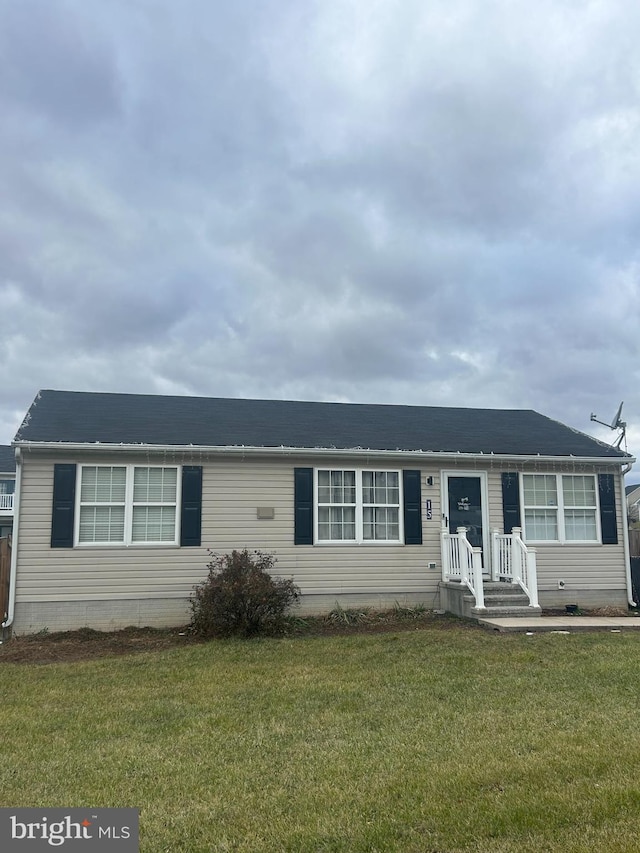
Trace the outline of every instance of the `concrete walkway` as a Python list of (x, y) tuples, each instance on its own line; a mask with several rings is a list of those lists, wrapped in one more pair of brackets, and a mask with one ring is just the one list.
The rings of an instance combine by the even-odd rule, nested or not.
[(557, 616), (541, 616), (529, 618), (523, 617), (487, 618), (478, 620), (482, 626), (500, 632), (531, 632), (535, 633), (546, 632), (554, 632), (617, 631), (640, 630), (640, 617), (633, 617)]

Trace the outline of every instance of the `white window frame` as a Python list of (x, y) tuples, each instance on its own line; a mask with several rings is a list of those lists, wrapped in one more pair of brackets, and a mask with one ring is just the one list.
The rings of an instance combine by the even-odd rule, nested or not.
[[(360, 545), (383, 546), (404, 544), (404, 502), (402, 469), (375, 467), (359, 468), (352, 466), (324, 466), (314, 469), (314, 543), (318, 545), (342, 545), (347, 546)], [(319, 479), (318, 475), (320, 471), (355, 471), (355, 489), (356, 499), (355, 504), (333, 504), (319, 503)], [(355, 506), (355, 539), (319, 539), (319, 511), (320, 506)], [(364, 472), (377, 473), (392, 473), (398, 475), (398, 504), (363, 504), (362, 477)], [(398, 539), (364, 539), (364, 507), (372, 507), (398, 508)]]
[[(126, 463), (114, 462), (97, 464), (81, 464), (77, 465), (74, 523), (74, 547), (84, 548), (163, 547), (179, 546), (181, 495), (182, 478), (181, 474), (182, 466), (173, 465)], [(124, 531), (124, 539), (120, 541), (102, 541), (80, 542), (80, 523), (81, 507), (87, 505), (100, 505), (90, 501), (84, 503), (81, 499), (82, 473), (84, 468), (125, 468)], [(133, 541), (133, 506), (174, 506), (174, 502), (134, 502), (133, 498), (134, 486), (134, 472), (136, 468), (151, 469), (174, 469), (176, 473), (176, 490), (174, 535), (173, 540)], [(119, 501), (105, 506), (122, 505)]]
[[(598, 482), (596, 474), (577, 474), (549, 472), (522, 472), (520, 495), (521, 518), (524, 540), (529, 543), (540, 545), (550, 544), (575, 545), (597, 545), (602, 544)], [(556, 478), (556, 491), (557, 501), (556, 506), (526, 505), (524, 495), (524, 476), (543, 476)], [(565, 506), (562, 477), (588, 477), (594, 481), (595, 506)], [(558, 539), (534, 539), (527, 534), (526, 511), (535, 509), (555, 510), (558, 535)], [(576, 510), (587, 509), (595, 513), (596, 538), (591, 539), (570, 539), (566, 538), (565, 519), (565, 510)]]

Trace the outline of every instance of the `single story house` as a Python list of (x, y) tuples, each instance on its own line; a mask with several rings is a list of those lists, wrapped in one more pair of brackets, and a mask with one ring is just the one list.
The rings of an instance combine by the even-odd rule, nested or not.
[(0, 445), (0, 538), (5, 538), (11, 534), (13, 525), (13, 512), (16, 470), (15, 453), (12, 447), (8, 445)]
[(37, 394), (14, 440), (17, 474), (9, 613), (4, 625), (20, 633), (81, 628), (114, 629), (126, 626), (176, 626), (189, 620), (188, 600), (195, 585), (205, 579), (209, 550), (219, 554), (245, 548), (275, 553), (277, 574), (294, 579), (301, 589), (303, 612), (320, 612), (336, 605), (386, 607), (398, 602), (450, 608), (450, 588), (470, 590), (482, 611), (485, 583), (517, 580), (532, 607), (627, 605), (632, 600), (623, 476), (635, 460), (628, 454), (533, 411), (182, 397), (44, 390)]

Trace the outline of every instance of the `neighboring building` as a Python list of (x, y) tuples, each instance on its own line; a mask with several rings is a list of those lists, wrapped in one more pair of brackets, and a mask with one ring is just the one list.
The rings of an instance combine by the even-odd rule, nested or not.
[(11, 534), (13, 526), (15, 482), (16, 476), (15, 450), (10, 446), (4, 445), (0, 445), (0, 538), (3, 538)]
[[(533, 411), (176, 397), (43, 391), (35, 399), (15, 439), (20, 471), (9, 615), (17, 633), (90, 627), (108, 629), (132, 625), (172, 626), (188, 622), (188, 599), (195, 585), (205, 578), (209, 549), (220, 554), (247, 547), (276, 553), (278, 574), (293, 578), (302, 590), (302, 611), (319, 612), (336, 606), (392, 606), (394, 602), (422, 603), (435, 609), (448, 600), (450, 583), (472, 570), (477, 602), (484, 588), (481, 575), (515, 581), (514, 560), (522, 558), (531, 604), (559, 607), (571, 602), (583, 607), (626, 604), (631, 598), (623, 477), (633, 459), (621, 451)], [(463, 553), (470, 559), (461, 570), (459, 561)]]
[(628, 517), (630, 522), (638, 522), (640, 519), (640, 484), (634, 484), (625, 486), (625, 492), (627, 505)]

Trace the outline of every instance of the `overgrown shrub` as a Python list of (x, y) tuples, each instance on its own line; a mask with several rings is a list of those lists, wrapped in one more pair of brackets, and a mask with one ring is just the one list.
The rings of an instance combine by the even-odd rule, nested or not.
[(276, 560), (273, 555), (258, 551), (250, 552), (246, 549), (219, 556), (210, 551), (211, 561), (207, 564), (208, 575), (205, 581), (196, 587), (190, 601), (192, 614), (191, 629), (197, 634), (204, 637), (233, 636), (251, 637), (256, 635), (281, 633), (286, 624), (286, 610), (299, 599), (300, 591), (291, 579), (275, 578), (271, 575)]

